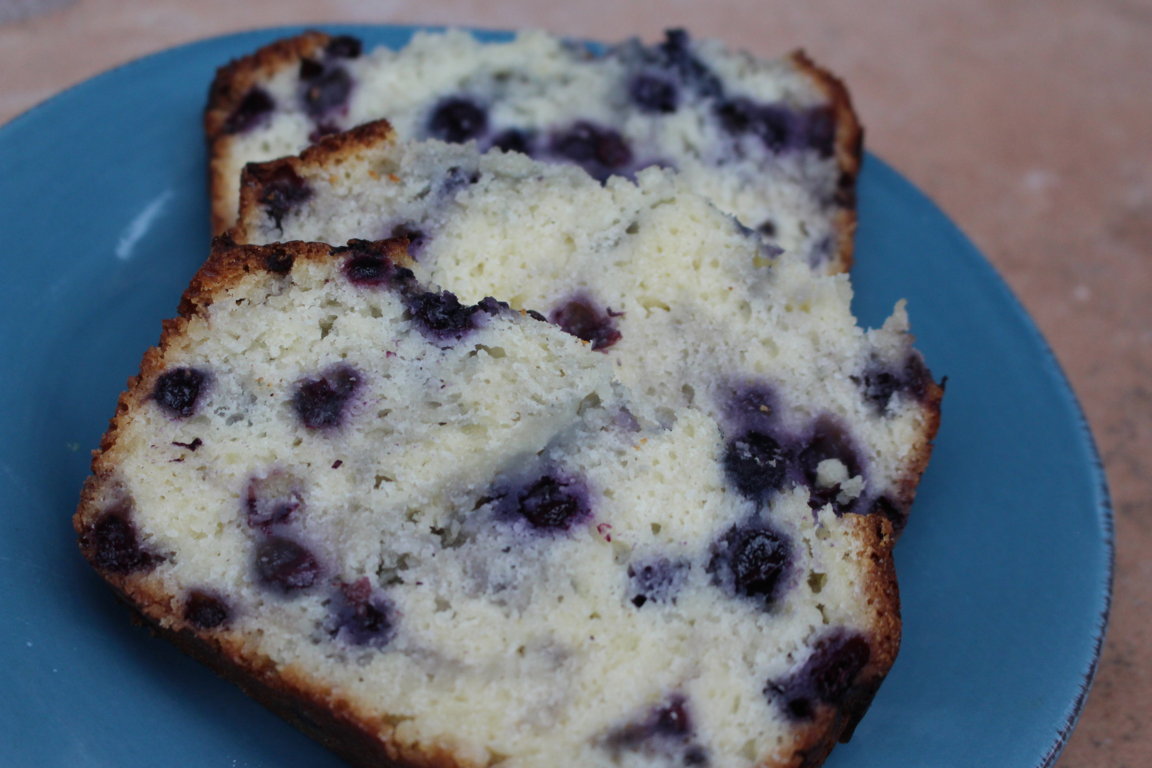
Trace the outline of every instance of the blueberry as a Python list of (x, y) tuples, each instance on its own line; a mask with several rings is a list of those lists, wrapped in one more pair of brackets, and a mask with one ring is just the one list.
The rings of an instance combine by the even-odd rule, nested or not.
[(189, 367), (180, 367), (166, 371), (158, 377), (153, 388), (152, 397), (159, 407), (169, 415), (176, 418), (187, 418), (195, 413), (198, 401), (206, 388), (208, 377), (203, 371)]
[(571, 477), (555, 468), (547, 468), (542, 471), (511, 482), (494, 490), (488, 500), (498, 499), (497, 509), (502, 517), (510, 522), (526, 521), (532, 528), (545, 531), (558, 531), (567, 529), (580, 520), (591, 515), (585, 486), (579, 479)]
[(817, 641), (803, 667), (783, 681), (769, 681), (765, 688), (765, 694), (780, 703), (786, 712), (795, 720), (811, 720), (814, 716), (817, 703), (821, 703), (835, 706), (843, 701), (855, 685), (860, 672), (866, 667), (871, 657), (871, 647), (865, 637), (855, 631), (833, 630)]
[(862, 374), (854, 379), (861, 388), (864, 398), (880, 414), (885, 413), (894, 395), (900, 391), (913, 399), (922, 400), (928, 392), (931, 376), (919, 353), (913, 350), (908, 353), (901, 366), (893, 367), (874, 360), (867, 366)]
[(312, 194), (311, 188), (295, 171), (291, 166), (285, 163), (280, 163), (270, 170), (259, 170), (259, 166), (252, 166), (258, 170), (248, 171), (255, 176), (255, 180), (259, 186), (258, 201), (265, 208), (277, 227), (282, 230), (282, 219), (290, 210), (311, 198)]
[(759, 500), (781, 489), (786, 481), (791, 457), (786, 447), (770, 434), (762, 431), (749, 431), (729, 441), (723, 461), (724, 468), (727, 476), (740, 493), (749, 498)]
[(617, 131), (607, 128), (602, 128), (585, 121), (579, 121), (567, 129), (556, 134), (552, 138), (549, 147), (550, 151), (558, 157), (581, 166), (592, 176), (602, 182), (629, 164), (632, 159), (632, 153), (625, 140)]
[(344, 276), (354, 284), (362, 286), (387, 286), (405, 289), (414, 284), (414, 276), (411, 270), (396, 265), (383, 247), (363, 240), (351, 240), (348, 245), (332, 249), (332, 255), (346, 256), (342, 269)]
[(751, 129), (754, 134), (758, 136), (770, 151), (778, 153), (790, 147), (793, 140), (793, 135), (796, 130), (795, 118), (789, 111), (783, 108), (774, 106), (763, 106), (757, 110)]
[(477, 138), (487, 130), (487, 114), (484, 109), (471, 100), (461, 97), (453, 97), (440, 102), (433, 111), (428, 120), (426, 129), (429, 136), (447, 142), (460, 143)]
[(828, 157), (833, 154), (836, 134), (835, 114), (830, 107), (815, 107), (803, 113), (799, 132), (805, 146), (818, 152), (821, 156)]
[(298, 71), (298, 75), (301, 80), (313, 80), (321, 76), (325, 71), (324, 65), (316, 59), (306, 57), (301, 59)]
[(878, 515), (887, 518), (892, 524), (894, 532), (898, 533), (903, 529), (907, 521), (907, 510), (887, 496), (882, 495), (873, 499), (868, 505), (867, 512), (871, 515)]
[(517, 129), (507, 129), (493, 138), (491, 146), (505, 151), (516, 152), (530, 156), (532, 153), (532, 136), (527, 132)]
[(459, 166), (453, 166), (448, 169), (440, 185), (439, 194), (445, 197), (451, 197), (464, 187), (477, 183), (480, 177), (479, 172), (475, 169), (466, 169)]
[(274, 470), (264, 477), (254, 477), (248, 482), (245, 505), (247, 524), (253, 528), (266, 529), (271, 526), (288, 522), (289, 518), (303, 505), (303, 494), (296, 479), (285, 473)]
[(655, 49), (661, 64), (673, 71), (702, 98), (718, 98), (723, 96), (724, 88), (722, 81), (702, 62), (692, 53), (690, 36), (684, 29), (667, 30), (665, 40)]
[(331, 636), (350, 645), (380, 648), (388, 644), (395, 633), (395, 610), (390, 601), (380, 594), (374, 594), (368, 579), (364, 578), (351, 584), (342, 584), (330, 603), (330, 617), (327, 623), (327, 630)]
[(636, 75), (631, 82), (629, 88), (629, 95), (642, 112), (653, 113), (671, 113), (677, 111), (679, 100), (679, 95), (675, 85), (667, 79), (649, 74)]
[(778, 422), (777, 415), (780, 409), (778, 403), (779, 398), (773, 389), (765, 383), (757, 383), (741, 385), (729, 394), (724, 405), (726, 419), (731, 422), (733, 432), (750, 431), (771, 432), (775, 430)]
[(501, 314), (510, 310), (510, 305), (506, 302), (500, 301), (492, 297), (486, 297), (475, 305), (479, 310), (491, 315), (496, 315)]
[(743, 97), (737, 97), (722, 102), (716, 106), (715, 113), (720, 124), (725, 131), (736, 137), (749, 133), (758, 137), (767, 149), (775, 153), (792, 147), (799, 128), (798, 119), (791, 111), (782, 106), (757, 104)]
[(676, 693), (641, 718), (609, 733), (604, 743), (615, 756), (624, 751), (639, 751), (653, 756), (658, 755), (671, 762), (678, 762), (684, 765), (706, 765), (708, 761), (706, 750), (693, 740), (695, 728), (685, 696)]
[(344, 67), (319, 65), (316, 69), (309, 68), (306, 73), (302, 63), (301, 74), (301, 87), (300, 96), (305, 113), (315, 120), (319, 120), (338, 110), (346, 109), (347, 103), (353, 84), (351, 76)]
[(832, 198), (832, 204), (846, 208), (854, 208), (857, 202), (856, 181), (856, 177), (852, 174), (848, 172), (841, 172), (838, 179), (835, 191)]
[(629, 565), (627, 572), (629, 579), (628, 594), (633, 605), (638, 608), (643, 607), (649, 601), (659, 603), (674, 602), (687, 577), (690, 563), (683, 560), (671, 560), (664, 557), (646, 563)]
[(751, 599), (760, 604), (766, 610), (772, 608), (776, 600), (779, 583), (790, 560), (790, 545), (782, 536), (764, 527), (754, 526), (733, 526), (712, 546), (712, 557), (706, 570), (713, 575), (713, 582), (732, 595)]
[(614, 312), (610, 309), (602, 310), (588, 297), (578, 296), (570, 299), (552, 311), (550, 317), (552, 322), (568, 333), (590, 343), (593, 350), (605, 350), (621, 339), (621, 334), (615, 326), (614, 318), (622, 316), (622, 313)]
[(225, 120), (222, 129), (226, 134), (235, 134), (245, 132), (264, 122), (271, 114), (275, 107), (275, 103), (269, 94), (259, 86), (255, 86), (245, 95)]
[(797, 462), (804, 481), (812, 491), (811, 505), (816, 508), (831, 502), (838, 515), (850, 510), (854, 503), (843, 505), (837, 501), (840, 489), (839, 484), (821, 487), (818, 482), (818, 469), (821, 462), (832, 459), (838, 460), (846, 467), (848, 479), (862, 474), (862, 459), (854, 441), (842, 423), (826, 414), (816, 420), (809, 435), (797, 457)]
[(264, 537), (257, 543), (254, 556), (256, 578), (261, 585), (276, 592), (287, 595), (311, 588), (321, 577), (321, 568), (314, 554), (297, 542), (284, 536), (273, 535)]
[(335, 427), (341, 423), (347, 402), (357, 390), (361, 383), (360, 374), (348, 364), (338, 364), (326, 370), (318, 377), (303, 380), (297, 384), (292, 399), (292, 405), (297, 415), (308, 429), (325, 429)]
[(360, 40), (352, 36), (346, 35), (341, 35), (332, 38), (325, 47), (325, 53), (328, 57), (354, 59), (360, 57), (362, 50), (362, 44)]
[(195, 626), (204, 629), (214, 629), (225, 625), (231, 617), (231, 612), (227, 604), (219, 597), (202, 590), (195, 589), (190, 591), (184, 603), (183, 614), (184, 619)]
[(405, 297), (405, 305), (412, 319), (426, 336), (435, 339), (461, 338), (465, 334), (476, 327), (475, 316), (480, 307), (474, 305), (463, 305), (454, 294), (448, 291), (414, 293)]
[(96, 569), (122, 574), (151, 569), (162, 559), (144, 549), (140, 544), (136, 527), (130, 518), (129, 507), (125, 502), (105, 511), (81, 536), (81, 545)]
[(777, 234), (777, 227), (774, 221), (770, 219), (767, 219), (760, 224), (755, 230), (761, 235), (768, 238), (774, 238)]
[(735, 98), (718, 104), (715, 108), (715, 112), (720, 123), (724, 130), (733, 135), (737, 136), (748, 132), (751, 128), (756, 116), (756, 106), (750, 101), (743, 98)]

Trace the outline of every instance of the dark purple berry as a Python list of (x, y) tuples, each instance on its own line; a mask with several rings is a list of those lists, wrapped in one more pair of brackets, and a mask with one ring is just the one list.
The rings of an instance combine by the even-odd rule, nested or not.
[(662, 764), (706, 765), (708, 761), (706, 751), (693, 740), (695, 727), (685, 697), (676, 693), (660, 705), (647, 713), (643, 718), (612, 731), (603, 742), (616, 755), (623, 751), (636, 751), (665, 758)]
[(804, 481), (813, 491), (813, 499), (810, 503), (817, 508), (825, 503), (833, 503), (835, 510), (839, 514), (850, 510), (836, 501), (839, 491), (839, 484), (826, 488), (821, 488), (818, 483), (818, 469), (821, 462), (832, 459), (838, 460), (846, 467), (848, 479), (860, 475), (862, 471), (862, 460), (854, 441), (842, 423), (826, 414), (817, 419), (813, 425), (811, 432), (797, 457), (797, 463)]
[(658, 76), (647, 74), (642, 74), (635, 77), (631, 82), (629, 92), (632, 99), (642, 112), (655, 113), (671, 113), (677, 110), (679, 102), (679, 95), (675, 85), (667, 79)]
[(510, 305), (506, 302), (500, 301), (492, 297), (486, 297), (475, 305), (479, 310), (491, 315), (496, 315), (501, 314), (510, 310)]
[(479, 181), (480, 175), (476, 169), (466, 169), (459, 166), (453, 166), (448, 169), (442, 182), (439, 189), (439, 194), (445, 197), (452, 196), (464, 187), (472, 185)]
[(531, 156), (531, 151), (532, 137), (527, 133), (521, 130), (515, 129), (509, 129), (500, 133), (493, 138), (491, 146), (506, 151), (519, 153)]
[(397, 266), (383, 249), (375, 244), (361, 240), (351, 240), (349, 244), (332, 250), (332, 255), (346, 255), (342, 270), (346, 278), (354, 284), (364, 286), (379, 286), (384, 285), (392, 287), (406, 288), (414, 282), (414, 276), (410, 269)]
[(760, 499), (781, 489), (786, 481), (791, 457), (787, 449), (769, 433), (758, 431), (749, 431), (729, 441), (724, 458), (724, 468), (727, 476), (740, 493), (751, 499)]
[(105, 512), (81, 535), (81, 544), (96, 569), (121, 574), (151, 569), (161, 558), (143, 549), (139, 542), (137, 530), (130, 518), (127, 503), (112, 507)]
[(860, 673), (867, 665), (871, 657), (871, 646), (860, 633), (834, 630), (817, 641), (804, 666), (783, 681), (769, 681), (765, 688), (766, 695), (778, 701), (794, 720), (809, 720), (814, 716), (817, 703), (836, 705), (843, 701), (853, 688)]
[(895, 368), (876, 361), (872, 362), (865, 370), (861, 376), (854, 379), (861, 387), (865, 400), (871, 404), (877, 412), (883, 414), (887, 409), (893, 397), (897, 392), (901, 392), (912, 398), (919, 400), (925, 398), (931, 379), (931, 375), (918, 352), (910, 351), (901, 367)]
[(552, 311), (550, 317), (552, 322), (568, 333), (590, 343), (593, 350), (605, 350), (621, 339), (621, 334), (615, 326), (614, 318), (623, 315), (610, 309), (602, 310), (588, 297), (576, 297), (570, 299)]
[(856, 186), (856, 178), (853, 173), (843, 172), (839, 175), (832, 201), (834, 205), (846, 208), (855, 208), (857, 199)]
[(454, 97), (443, 101), (434, 109), (427, 123), (427, 132), (430, 137), (453, 143), (461, 143), (477, 138), (487, 130), (487, 112), (471, 100), (461, 97)]
[(354, 59), (360, 57), (362, 50), (362, 44), (360, 40), (352, 36), (346, 35), (341, 35), (332, 38), (325, 47), (325, 53), (328, 57)]
[(256, 179), (260, 186), (258, 201), (266, 209), (278, 228), (282, 229), (282, 218), (293, 208), (311, 198), (312, 191), (309, 185), (288, 164), (278, 164), (273, 170), (264, 172), (256, 171)]
[(736, 596), (750, 598), (761, 604), (764, 609), (770, 609), (775, 602), (778, 585), (790, 558), (790, 546), (783, 537), (766, 528), (735, 526), (727, 531), (713, 546), (711, 559), (706, 570), (713, 575), (714, 583)]
[(576, 123), (566, 130), (553, 136), (549, 148), (552, 153), (563, 159), (581, 166), (592, 176), (602, 182), (629, 164), (632, 159), (632, 153), (624, 139), (619, 133), (611, 129), (598, 127), (584, 120)]
[(320, 65), (320, 72), (310, 72), (311, 77), (306, 77), (302, 68), (301, 75), (302, 79), (301, 96), (304, 112), (315, 120), (319, 120), (340, 109), (345, 109), (352, 89), (353, 81), (347, 70), (340, 66), (328, 66)]
[(294, 262), (294, 255), (282, 248), (277, 246), (270, 246), (265, 249), (264, 266), (268, 271), (277, 274), (285, 275), (291, 272)]
[(868, 506), (868, 514), (881, 516), (887, 518), (892, 524), (894, 530), (897, 534), (903, 529), (907, 521), (907, 511), (902, 509), (897, 503), (887, 496), (877, 496)]
[(519, 514), (533, 526), (537, 528), (560, 529), (567, 528), (573, 521), (586, 515), (588, 511), (586, 499), (579, 485), (561, 478), (546, 475), (522, 491), (517, 500)]
[(690, 36), (684, 29), (673, 29), (666, 32), (666, 38), (656, 49), (660, 63), (674, 72), (702, 98), (721, 98), (724, 91), (723, 83), (711, 70), (692, 53)]
[(226, 603), (217, 596), (201, 590), (194, 589), (190, 591), (184, 604), (183, 616), (186, 621), (202, 629), (213, 629), (223, 626), (229, 621), (231, 613)]
[(474, 317), (479, 308), (475, 305), (463, 305), (454, 294), (448, 291), (415, 293), (405, 297), (405, 305), (412, 319), (426, 336), (436, 339), (459, 338), (476, 327)]
[(343, 642), (356, 646), (385, 647), (394, 635), (395, 610), (390, 602), (383, 595), (374, 594), (368, 579), (363, 578), (351, 584), (341, 584), (331, 603), (331, 615), (327, 624), (328, 634)]
[(208, 377), (201, 371), (187, 366), (168, 370), (157, 378), (153, 390), (152, 396), (157, 405), (170, 416), (180, 418), (187, 418), (195, 413), (198, 401), (206, 387)]
[(647, 563), (629, 565), (627, 572), (629, 579), (629, 599), (635, 607), (640, 608), (650, 601), (658, 603), (674, 602), (687, 577), (691, 564), (686, 561), (661, 558)]
[(737, 136), (749, 132), (755, 119), (756, 107), (751, 101), (743, 98), (736, 98), (717, 104), (715, 111), (722, 128), (729, 133)]
[(815, 150), (822, 156), (827, 157), (832, 155), (834, 148), (836, 129), (835, 115), (832, 109), (828, 107), (817, 107), (807, 111), (802, 117), (802, 127), (799, 131), (806, 147)]
[(784, 108), (772, 106), (763, 106), (757, 110), (756, 116), (751, 127), (752, 132), (758, 136), (769, 150), (775, 153), (780, 152), (790, 147), (796, 127), (793, 115)]
[(778, 396), (770, 386), (762, 382), (758, 382), (740, 386), (732, 390), (725, 404), (725, 415), (736, 431), (750, 430), (769, 431), (776, 425), (779, 409)]
[(311, 588), (321, 576), (321, 568), (314, 554), (295, 541), (286, 537), (273, 535), (264, 537), (257, 543), (254, 556), (256, 577), (260, 585), (285, 595)]
[(301, 58), (298, 74), (301, 80), (313, 80), (321, 76), (325, 70), (324, 65), (315, 59), (309, 58)]
[(871, 656), (871, 647), (862, 635), (852, 633), (823, 639), (817, 643), (815, 650), (806, 665), (805, 673), (811, 680), (815, 694), (821, 700), (828, 703), (835, 703), (845, 695), (869, 661)]
[(223, 131), (228, 134), (235, 134), (245, 132), (255, 127), (266, 119), (271, 114), (275, 107), (274, 101), (266, 91), (256, 85), (245, 95), (223, 124)]
[(303, 380), (297, 384), (292, 399), (292, 405), (298, 416), (308, 429), (325, 429), (339, 426), (347, 402), (361, 385), (360, 374), (348, 364), (338, 364), (324, 371), (319, 377)]
[(755, 230), (761, 235), (768, 238), (774, 238), (777, 233), (777, 227), (774, 221), (769, 219), (761, 223)]
[(265, 530), (270, 526), (288, 522), (289, 517), (303, 505), (303, 494), (296, 479), (284, 472), (274, 471), (263, 477), (253, 477), (248, 484), (246, 494), (246, 520), (249, 526)]

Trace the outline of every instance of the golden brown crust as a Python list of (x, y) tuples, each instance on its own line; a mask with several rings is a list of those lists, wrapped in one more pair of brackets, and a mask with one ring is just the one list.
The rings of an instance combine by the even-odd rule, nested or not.
[(833, 271), (849, 271), (853, 263), (854, 251), (854, 236), (857, 223), (856, 196), (856, 184), (862, 162), (863, 130), (851, 101), (850, 93), (843, 81), (828, 70), (818, 65), (802, 49), (791, 53), (790, 59), (798, 69), (806, 73), (826, 96), (832, 107), (836, 129), (834, 151), (839, 171), (839, 177), (835, 199), (839, 209), (836, 215), (836, 228), (839, 234)]
[(285, 68), (298, 65), (301, 59), (313, 56), (331, 40), (330, 35), (317, 31), (309, 31), (297, 36), (277, 41), (261, 48), (249, 55), (233, 61), (219, 69), (210, 88), (208, 100), (204, 115), (204, 127), (209, 153), (209, 191), (213, 234), (220, 234), (235, 221), (236, 211), (232, 210), (234, 197), (230, 190), (238, 182), (226, 170), (224, 160), (231, 137), (225, 130), (228, 119), (255, 84), (266, 81)]

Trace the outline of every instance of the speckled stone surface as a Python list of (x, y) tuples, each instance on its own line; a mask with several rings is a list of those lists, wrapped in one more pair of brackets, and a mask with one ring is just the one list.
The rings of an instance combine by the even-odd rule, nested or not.
[(370, 3), (330, 0), (155, 2), (144, 4), (99, 0), (0, 0), (0, 124), (66, 87), (125, 61), (183, 42), (246, 28), (325, 21), (452, 24), (503, 28), (535, 26), (572, 36), (611, 40), (633, 35), (655, 38), (664, 27), (680, 25), (768, 56), (800, 45), (848, 79), (867, 131), (867, 144), (936, 200), (1000, 270), (1047, 337), (1087, 412), (1106, 467), (1115, 510), (1117, 552), (1113, 612), (1098, 677), (1058, 768), (1140, 768), (1152, 764), (1152, 402), (1152, 16), (1152, 0), (1016, 0), (870, 0), (866, 11), (857, 0), (771, 5), (753, 0), (545, 3), (523, 0), (392, 0)]

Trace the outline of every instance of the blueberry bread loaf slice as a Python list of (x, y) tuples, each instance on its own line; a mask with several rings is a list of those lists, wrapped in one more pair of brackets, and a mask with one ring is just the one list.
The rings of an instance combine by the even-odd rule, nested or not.
[[(815, 766), (864, 710), (895, 656), (899, 619), (888, 520), (813, 507), (804, 484), (765, 494), (759, 477), (774, 471), (756, 451), (765, 438), (747, 430), (733, 448), (729, 422), (688, 406), (661, 417), (611, 381), (612, 360), (558, 328), (488, 297), (474, 303), (417, 282), (406, 264), (405, 239), (334, 247), (300, 243), (255, 247), (219, 243), (124, 395), (98, 452), (74, 522), (84, 556), (151, 625), (358, 766)], [(745, 387), (726, 415), (746, 426), (770, 422), (761, 389)]]
[(535, 162), (523, 155), (436, 142), (396, 142), (382, 121), (327, 138), (298, 157), (248, 167), (245, 177), (236, 241), (262, 243), (284, 238), (341, 243), (352, 237), (404, 236), (409, 239), (418, 276), (452, 288), (470, 302), (487, 295), (501, 296), (515, 307), (536, 310), (606, 355), (633, 393), (671, 414), (688, 405), (701, 409), (725, 427), (734, 473), (751, 472), (745, 491), (754, 498), (802, 485), (812, 489), (811, 505), (831, 504), (838, 512), (880, 513), (902, 529), (937, 426), (941, 393), (908, 336), (906, 315), (900, 306), (883, 328), (866, 332), (858, 327), (850, 309), (851, 289), (847, 277), (813, 274), (803, 259), (770, 246), (685, 187), (683, 176), (649, 168), (632, 181), (617, 176), (603, 186), (573, 167)]
[(645, 166), (664, 166), (683, 174), (688, 185), (784, 249), (795, 252), (820, 271), (844, 271), (850, 266), (855, 215), (855, 183), (861, 155), (861, 131), (843, 84), (799, 52), (779, 60), (762, 60), (674, 30), (659, 44), (647, 47), (635, 40), (597, 52), (538, 32), (523, 32), (509, 42), (481, 43), (463, 31), (418, 34), (402, 51), (381, 48), (365, 53), (357, 39), (312, 33), (273, 44), (220, 70), (213, 86), (205, 120), (210, 148), (214, 226), (219, 233), (235, 219), (240, 171), (245, 163), (296, 154), (321, 136), (386, 117), (403, 140), (436, 139), (514, 150), (541, 160), (577, 164), (601, 181), (614, 174), (632, 176)]

